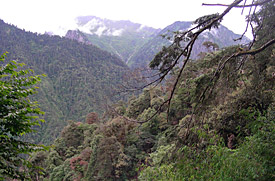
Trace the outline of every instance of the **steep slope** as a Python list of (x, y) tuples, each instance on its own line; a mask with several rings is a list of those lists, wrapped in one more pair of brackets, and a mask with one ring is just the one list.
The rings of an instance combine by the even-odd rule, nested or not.
[(14, 26), (9, 25), (0, 20), (0, 53), (7, 51), (9, 52), (7, 60), (17, 59), (25, 63), (34, 70), (36, 74), (45, 74), (48, 76), (41, 82), (39, 92), (36, 96), (45, 114), (44, 118), (47, 122), (41, 126), (40, 135), (33, 138), (37, 142), (49, 143), (58, 135), (68, 119), (72, 119), (78, 121), (83, 121), (86, 114), (92, 111), (103, 112), (104, 104), (108, 101), (118, 100), (120, 97), (112, 95), (115, 87), (120, 81), (124, 71), (129, 68), (121, 60), (107, 52), (91, 45), (86, 45), (66, 38), (62, 38), (58, 36), (40, 35), (18, 29)]
[(120, 57), (126, 64), (136, 51), (145, 43), (158, 33), (160, 30), (127, 21), (123, 20), (119, 21), (115, 21), (106, 19), (102, 19), (94, 16), (85, 16), (77, 18), (77, 30), (69, 30), (65, 37), (77, 40), (84, 43), (91, 43)]
[[(167, 46), (171, 44), (171, 42), (167, 39), (163, 38), (162, 35), (165, 35), (173, 37), (173, 32), (179, 31), (183, 31), (188, 29), (192, 26), (192, 22), (188, 22), (178, 21), (168, 26), (161, 31), (156, 36), (141, 47), (131, 58), (128, 63), (129, 66), (134, 67), (147, 66), (150, 61), (154, 58), (155, 54), (159, 52), (162, 48), (163, 46)], [(213, 29), (210, 31), (203, 33), (203, 36), (199, 38), (199, 39), (194, 46), (194, 53), (192, 54), (192, 58), (196, 58), (199, 53), (203, 52), (208, 50), (203, 46), (202, 47), (203, 42), (209, 41), (217, 44), (220, 48), (233, 45), (240, 44), (239, 40), (238, 42), (233, 40), (236, 39), (240, 37), (241, 36), (234, 33), (222, 25), (219, 29)], [(247, 42), (250, 40), (246, 38), (245, 37), (244, 41)]]

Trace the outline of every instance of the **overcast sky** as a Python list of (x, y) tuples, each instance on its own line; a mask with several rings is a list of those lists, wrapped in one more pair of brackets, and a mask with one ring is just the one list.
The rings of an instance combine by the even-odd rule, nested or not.
[[(203, 15), (212, 13), (221, 12), (226, 8), (224, 7), (219, 7), (201, 6), (202, 3), (221, 3), (230, 4), (234, 0), (0, 0), (1, 3), (0, 18), (1, 19), (8, 23), (13, 24), (20, 28), (35, 32), (43, 33), (46, 31), (60, 31), (60, 28), (71, 29), (75, 28), (74, 20), (77, 16), (92, 15), (113, 20), (129, 20), (133, 22), (142, 24), (156, 28), (163, 28), (171, 24), (176, 21), (191, 21)], [(242, 34), (245, 28), (244, 16), (241, 15), (241, 10), (239, 9), (230, 13), (224, 20), (222, 24), (226, 26), (235, 33)], [(249, 12), (247, 8), (246, 13)]]

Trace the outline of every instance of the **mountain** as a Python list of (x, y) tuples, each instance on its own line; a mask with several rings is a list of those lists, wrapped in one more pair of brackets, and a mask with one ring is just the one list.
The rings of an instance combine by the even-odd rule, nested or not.
[[(92, 44), (97, 46), (118, 56), (129, 66), (133, 68), (142, 67), (146, 67), (150, 61), (154, 58), (155, 54), (161, 50), (163, 46), (169, 46), (172, 41), (162, 37), (162, 35), (167, 35), (173, 38), (173, 32), (189, 30), (192, 26), (192, 22), (178, 21), (161, 30), (148, 27), (128, 21), (115, 21), (106, 19), (102, 19), (94, 16), (77, 17), (77, 30), (69, 30), (65, 37), (87, 44)], [(224, 26), (221, 25), (219, 29), (213, 29), (207, 32), (204, 32), (197, 42), (194, 47), (194, 54), (190, 57), (196, 59), (199, 53), (207, 51), (206, 47), (202, 46), (203, 42), (209, 41), (217, 44), (220, 48), (238, 44), (245, 42), (249, 42), (249, 38), (244, 37), (243, 42), (233, 41), (241, 36), (234, 33)]]
[(34, 70), (36, 74), (45, 74), (48, 76), (43, 79), (40, 85), (39, 93), (34, 96), (41, 106), (41, 110), (45, 111), (44, 119), (47, 121), (42, 126), (37, 136), (32, 138), (35, 142), (51, 143), (53, 139), (57, 137), (65, 125), (67, 120), (83, 121), (89, 112), (94, 112), (103, 113), (106, 102), (118, 101), (122, 97), (114, 95), (114, 91), (117, 85), (121, 83), (123, 74), (128, 70), (128, 66), (116, 56), (111, 55), (111, 53), (104, 51), (93, 45), (88, 45), (66, 38), (62, 38), (58, 36), (41, 35), (29, 32), (19, 29), (15, 26), (9, 25), (0, 20), (0, 53), (9, 52), (7, 60), (17, 59), (21, 62), (25, 63), (28, 67)]
[[(131, 67), (135, 67), (146, 66), (162, 48), (164, 46), (169, 46), (172, 41), (164, 38), (163, 39), (162, 35), (166, 35), (172, 37), (173, 37), (173, 32), (182, 31), (186, 31), (192, 27), (192, 22), (178, 21), (168, 26), (162, 30), (153, 38), (146, 43), (136, 52), (134, 54), (128, 62)], [(241, 36), (234, 33), (224, 26), (222, 25), (217, 29), (211, 29), (211, 31), (205, 32), (202, 35), (195, 44), (193, 48), (193, 52), (191, 58), (197, 58), (198, 53), (208, 51), (203, 45), (202, 47), (203, 42), (209, 41), (217, 44), (221, 48), (228, 46), (239, 44), (245, 42), (249, 42), (249, 39), (245, 37), (242, 42), (238, 41), (233, 41)]]
[[(192, 26), (191, 22), (176, 22), (160, 31), (156, 29), (148, 27), (128, 21), (115, 21), (99, 18), (92, 16), (78, 17), (77, 22), (79, 29), (68, 31), (66, 37), (63, 38), (47, 34), (41, 35), (24, 31), (0, 21), (0, 54), (6, 51), (10, 52), (8, 59), (18, 59), (24, 62), (38, 74), (46, 74), (47, 76), (42, 82), (40, 92), (36, 97), (38, 98), (42, 108), (46, 113), (44, 117), (46, 121), (42, 126), (40, 133), (41, 135), (35, 138), (35, 141), (50, 142), (57, 136), (66, 123), (66, 120), (71, 119), (77, 121), (83, 121), (89, 112), (97, 112), (102, 113), (106, 103), (118, 100), (120, 96), (112, 96), (116, 85), (121, 83), (123, 74), (128, 69), (127, 64), (132, 67), (146, 66), (153, 58), (156, 53), (164, 46), (170, 45), (171, 41), (160, 37), (164, 34), (172, 35), (173, 31), (184, 31)], [(202, 51), (208, 51), (205, 47), (200, 45), (207, 40), (216, 43), (221, 47), (236, 44), (233, 39), (240, 37), (222, 25), (219, 29), (214, 29), (208, 32), (204, 33), (194, 46), (194, 53), (191, 58), (195, 58)], [(100, 48), (107, 50), (103, 52)]]
[(117, 21), (99, 18), (94, 16), (83, 16), (76, 19), (77, 23), (77, 30), (69, 30), (65, 36), (66, 38), (74, 39), (87, 44), (92, 44), (97, 46), (104, 50), (106, 50), (120, 57), (123, 61), (127, 63), (131, 58), (135, 52), (149, 40), (155, 36), (161, 29), (156, 29), (139, 24), (124, 20)]

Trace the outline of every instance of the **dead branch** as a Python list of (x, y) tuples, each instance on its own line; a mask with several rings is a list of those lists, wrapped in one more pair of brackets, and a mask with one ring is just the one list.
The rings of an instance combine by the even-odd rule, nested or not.
[(173, 87), (172, 91), (168, 100), (168, 106), (167, 117), (167, 121), (168, 119), (170, 108), (171, 101), (177, 86), (178, 82), (179, 81), (183, 71), (191, 55), (192, 50), (194, 44), (196, 39), (197, 39), (198, 35), (196, 35), (193, 40), (192, 42), (191, 40), (190, 49), (191, 51), (188, 51), (188, 53), (187, 57), (184, 62), (183, 66), (182, 66), (175, 82)]
[[(238, 8), (242, 8), (256, 6), (263, 5), (267, 3), (273, 1), (271, 0), (265, 0), (265, 1), (254, 3), (246, 5), (236, 5), (233, 7)], [(214, 4), (202, 3), (203, 6), (223, 6), (228, 7), (232, 5), (220, 4)]]

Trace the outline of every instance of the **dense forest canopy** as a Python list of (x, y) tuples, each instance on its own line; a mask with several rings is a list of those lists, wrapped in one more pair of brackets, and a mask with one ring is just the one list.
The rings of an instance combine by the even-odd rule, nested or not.
[[(108, 106), (102, 117), (96, 112), (89, 113), (82, 121), (72, 120), (65, 126), (60, 135), (54, 142), (54, 146), (48, 151), (38, 151), (27, 160), (36, 167), (29, 168), (26, 177), (32, 180), (274, 180), (275, 103), (275, 92), (274, 88), (275, 78), (275, 45), (274, 21), (275, 15), (274, 0), (261, 0), (249, 2), (241, 0), (236, 0), (231, 4), (206, 4), (210, 6), (226, 6), (224, 13), (203, 16), (194, 21), (194, 28), (184, 31), (175, 32), (172, 37), (166, 37), (173, 40), (156, 55), (149, 66), (158, 72), (154, 80), (145, 84), (141, 94), (132, 96), (126, 101), (120, 101)], [(191, 56), (195, 44), (204, 31), (211, 29), (219, 28), (223, 18), (234, 8), (246, 8), (250, 9), (246, 24), (252, 28), (253, 40), (249, 43), (220, 48), (215, 43), (208, 41), (201, 43), (209, 51), (200, 55), (199, 59), (193, 60)], [(241, 34), (239, 40), (245, 37)]]

